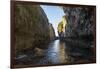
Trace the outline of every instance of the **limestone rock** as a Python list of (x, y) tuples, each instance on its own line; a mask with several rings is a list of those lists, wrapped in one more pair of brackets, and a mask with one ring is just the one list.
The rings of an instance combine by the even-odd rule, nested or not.
[(34, 56), (44, 56), (44, 50), (39, 48), (35, 48), (34, 50), (35, 52)]
[(54, 40), (55, 38), (55, 34), (54, 29), (51, 23), (49, 23), (49, 30), (50, 36), (50, 40)]
[(49, 22), (47, 17), (45, 13), (42, 8), (38, 5), (34, 5), (30, 4), (32, 5), (27, 4), (29, 5), (23, 4), (16, 4), (15, 9), (15, 43), (16, 51), (18, 51), (25, 50), (25, 49), (38, 47), (39, 48), (45, 48), (45, 44), (47, 44), (50, 40), (50, 38), (52, 38), (50, 35)]
[(93, 34), (95, 30), (95, 26), (94, 28), (95, 24), (94, 21), (95, 17), (94, 13), (95, 9), (92, 7), (63, 7), (64, 13), (65, 13), (67, 18), (65, 19), (68, 20), (68, 23), (66, 27), (66, 36), (71, 37), (75, 36), (76, 37), (80, 36), (81, 35), (93, 35)]

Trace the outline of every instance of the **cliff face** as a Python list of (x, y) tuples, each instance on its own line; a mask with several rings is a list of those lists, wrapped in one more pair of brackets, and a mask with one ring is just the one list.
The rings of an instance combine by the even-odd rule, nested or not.
[(49, 28), (50, 40), (54, 40), (55, 38), (55, 34), (54, 29), (51, 23), (49, 23)]
[(41, 45), (47, 44), (50, 40), (50, 38), (53, 39), (51, 38), (55, 38), (50, 36), (50, 34), (49, 23), (47, 17), (42, 8), (38, 5), (31, 5), (17, 4), (15, 8), (15, 43), (16, 51), (24, 50), (30, 48), (38, 47), (39, 48), (43, 48), (45, 47)]
[[(92, 7), (87, 7), (83, 6), (85, 7), (63, 7), (64, 12), (66, 16), (67, 25), (66, 26), (66, 31), (65, 29), (66, 33), (66, 37), (70, 37), (68, 38), (66, 38), (66, 44), (69, 44), (66, 46), (69, 46), (70, 56), (73, 57), (74, 57), (75, 61), (73, 62), (77, 63), (78, 62), (77, 59), (79, 60), (79, 59), (84, 57), (87, 58), (86, 60), (89, 58), (90, 63), (91, 61), (94, 62), (95, 60), (95, 51), (96, 53), (95, 48), (94, 40), (95, 26), (95, 21), (94, 23), (95, 19), (95, 15), (94, 12), (95, 14), (95, 9)], [(79, 62), (80, 64), (80, 61)]]
[(66, 16), (63, 16), (61, 21), (59, 23), (57, 28), (59, 36), (60, 37), (65, 37), (66, 36), (65, 32), (66, 34), (65, 30), (67, 29), (65, 29), (67, 25), (67, 23)]
[(95, 29), (94, 26), (95, 26), (94, 19), (95, 19), (94, 16), (95, 18), (94, 13), (94, 8), (88, 7), (89, 8), (85, 7), (63, 7), (64, 12), (66, 15), (66, 20), (68, 20), (68, 24), (66, 26), (66, 36), (70, 37), (75, 36), (75, 37), (83, 35), (93, 35), (94, 29)]

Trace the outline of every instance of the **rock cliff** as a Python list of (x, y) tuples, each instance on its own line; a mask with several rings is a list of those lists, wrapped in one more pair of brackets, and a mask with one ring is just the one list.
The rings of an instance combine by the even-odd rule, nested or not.
[(68, 20), (68, 23), (66, 27), (66, 36), (69, 37), (75, 37), (73, 36), (77, 37), (87, 35), (92, 35), (92, 37), (95, 30), (95, 26), (94, 28), (95, 24), (94, 21), (95, 17), (94, 12), (95, 9), (92, 7), (63, 7), (64, 12), (66, 15), (66, 20)]
[[(75, 54), (80, 53), (82, 54), (82, 56), (80, 55), (82, 57), (87, 57), (88, 54), (88, 59), (91, 59), (89, 58), (94, 59), (91, 61), (95, 61), (95, 51), (96, 53), (95, 48), (95, 35), (94, 35), (96, 30), (95, 29), (95, 12), (96, 14), (94, 7), (88, 7), (90, 6), (86, 7), (87, 6), (81, 7), (75, 7), (69, 6), (71, 7), (63, 7), (64, 12), (66, 16), (66, 20), (68, 24), (66, 26), (66, 31), (65, 29), (66, 33), (66, 37), (69, 37), (67, 38), (66, 39), (67, 42), (65, 42), (70, 44), (70, 49), (69, 49), (71, 53), (75, 53), (70, 55), (77, 58), (75, 58), (75, 59), (79, 58), (75, 56), (78, 56)], [(92, 58), (91, 56), (92, 54)]]
[(16, 51), (20, 51), (36, 47), (41, 48), (45, 48), (45, 44), (46, 44), (51, 40), (49, 39), (53, 39), (55, 34), (53, 33), (54, 31), (50, 25), (47, 17), (42, 8), (38, 5), (30, 5), (20, 4), (16, 4), (15, 9), (15, 43)]
[(51, 23), (49, 23), (49, 28), (50, 40), (54, 40), (55, 38), (55, 34), (54, 29)]

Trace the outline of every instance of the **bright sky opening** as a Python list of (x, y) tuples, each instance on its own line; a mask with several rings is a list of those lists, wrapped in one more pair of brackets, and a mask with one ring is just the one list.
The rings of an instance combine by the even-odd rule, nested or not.
[(57, 28), (58, 24), (61, 20), (63, 15), (65, 15), (63, 9), (59, 6), (55, 6), (45, 5), (41, 5), (41, 6), (46, 14), (48, 18), (50, 24), (51, 23), (52, 24), (55, 31), (55, 35), (58, 36)]

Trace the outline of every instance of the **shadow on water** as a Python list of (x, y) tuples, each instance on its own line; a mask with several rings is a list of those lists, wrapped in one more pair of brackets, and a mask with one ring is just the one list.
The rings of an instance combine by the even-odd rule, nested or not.
[(55, 40), (50, 43), (49, 42), (48, 48), (43, 50), (42, 52), (42, 56), (35, 55), (35, 54), (33, 53), (30, 54), (31, 51), (32, 52), (32, 50), (27, 51), (29, 52), (30, 53), (29, 54), (24, 54), (25, 55), (21, 54), (21, 56), (16, 59), (16, 64), (36, 64), (36, 65), (40, 64), (38, 65), (43, 64), (56, 64), (67, 63), (68, 61), (68, 54), (69, 53), (65, 52), (66, 47), (65, 49), (66, 45), (65, 47), (65, 42), (61, 41), (58, 39), (56, 40)]
[[(66, 51), (65, 53), (65, 48), (66, 50), (65, 46), (66, 48), (65, 43), (66, 42), (63, 42), (58, 39), (54, 41), (49, 44), (47, 49), (44, 51), (44, 56), (42, 57), (36, 57), (35, 60), (39, 60), (37, 64), (46, 64), (44, 65), (49, 64), (56, 64), (67, 63), (68, 61), (68, 55)], [(36, 63), (35, 62), (35, 64), (36, 64)]]
[(29, 53), (32, 52), (34, 51), (32, 50), (27, 51), (30, 52), (27, 54), (22, 55), (20, 59), (20, 56), (18, 60), (16, 60), (17, 62), (17, 64), (30, 64), (41, 65), (44, 64), (44, 65), (48, 64), (46, 65), (51, 64), (69, 64), (73, 63), (71, 64), (76, 63), (80, 63), (89, 62), (90, 61), (91, 63), (91, 58), (93, 58), (91, 54), (91, 52), (89, 48), (83, 48), (79, 46), (81, 45), (76, 43), (78, 42), (75, 43), (75, 42), (68, 41), (70, 42), (66, 41), (65, 41), (59, 39), (55, 40), (48, 44), (47, 48), (48, 46), (48, 48), (43, 50), (38, 53), (43, 55), (39, 56), (34, 54), (35, 53)]

